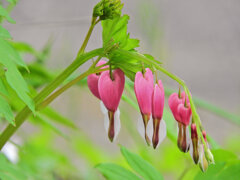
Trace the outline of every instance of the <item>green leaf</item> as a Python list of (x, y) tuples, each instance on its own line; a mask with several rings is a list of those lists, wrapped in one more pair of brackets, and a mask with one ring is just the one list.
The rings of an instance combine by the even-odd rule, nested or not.
[(109, 163), (103, 163), (105, 164), (100, 164), (95, 167), (103, 174), (103, 176), (108, 180), (142, 180), (139, 177), (130, 171), (118, 165)]
[(10, 123), (14, 125), (15, 124), (14, 121), (15, 117), (14, 119), (14, 115), (12, 111), (10, 106), (6, 100), (0, 95), (0, 112), (1, 116), (2, 116)]
[(25, 67), (26, 66), (17, 53), (7, 42), (0, 38), (0, 64), (1, 62), (5, 68), (6, 66), (7, 70), (5, 73), (6, 79), (8, 83), (14, 90), (18, 95), (21, 100), (34, 112), (35, 112), (35, 108), (33, 100), (30, 98), (29, 94), (29, 90), (27, 85), (24, 79), (19, 71), (16, 66), (16, 64), (20, 65)]
[(124, 15), (120, 17), (115, 17), (114, 19), (110, 19), (102, 21), (102, 25), (103, 29), (102, 34), (103, 43), (103, 47), (109, 43), (112, 39), (114, 43), (118, 43), (120, 48), (123, 49), (127, 50), (131, 50), (137, 47), (139, 47), (139, 40), (135, 39), (131, 39), (130, 40), (129, 35), (127, 32), (127, 26), (129, 18), (129, 16), (128, 15)]
[(23, 42), (17, 42), (11, 41), (10, 43), (14, 48), (15, 49), (19, 52), (22, 52), (31, 54), (36, 57), (39, 58), (40, 58), (40, 53), (37, 52), (30, 44)]
[[(0, 38), (0, 48), (1, 46), (0, 53), (0, 62), (5, 60), (6, 61), (11, 61), (15, 63), (19, 66), (23, 67), (27, 70), (28, 70), (27, 66), (24, 62), (23, 60), (15, 49), (6, 41)], [(3, 61), (2, 64), (4, 65)]]
[(131, 152), (126, 149), (125, 147), (121, 146), (121, 152), (122, 154), (125, 158), (132, 169), (134, 170), (141, 176), (146, 180), (162, 180), (163, 178), (163, 177), (150, 163), (143, 159), (139, 156), (138, 155)]
[(16, 5), (18, 1), (19, 0), (7, 0), (8, 2), (14, 5)]
[(237, 162), (232, 164), (219, 173), (218, 177), (215, 179), (229, 179), (229, 178), (233, 180), (235, 180), (239, 179), (240, 175), (240, 161)]
[(0, 18), (1, 16), (5, 18), (6, 18), (8, 22), (12, 23), (16, 23), (15, 22), (9, 15), (9, 14), (6, 9), (3, 8), (1, 4), (0, 6)]
[(12, 38), (9, 32), (4, 28), (0, 25), (0, 38), (7, 39), (11, 39)]
[(224, 162), (234, 160), (238, 158), (237, 155), (230, 151), (225, 150), (221, 149), (216, 149), (218, 150), (212, 150), (212, 151), (214, 158), (215, 162)]

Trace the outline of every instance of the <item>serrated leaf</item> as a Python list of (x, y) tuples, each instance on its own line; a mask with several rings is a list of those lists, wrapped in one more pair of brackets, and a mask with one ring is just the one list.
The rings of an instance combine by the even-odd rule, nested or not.
[(21, 74), (17, 68), (16, 64), (20, 65), (25, 67), (26, 66), (17, 53), (6, 41), (0, 38), (0, 62), (7, 70), (5, 73), (6, 79), (8, 83), (15, 91), (18, 95), (21, 100), (34, 112), (35, 112), (35, 108), (33, 100), (30, 98), (29, 93), (28, 87), (24, 79)]
[(96, 167), (103, 175), (107, 180), (142, 180), (139, 177), (130, 171), (118, 165), (109, 163), (104, 163), (96, 166)]
[(129, 16), (128, 15), (124, 15), (120, 17), (115, 17), (114, 19), (110, 19), (102, 21), (102, 25), (103, 29), (102, 33), (103, 45), (104, 46), (111, 40), (115, 41), (114, 42), (114, 43), (118, 43), (120, 48), (122, 49), (129, 50), (139, 47), (139, 40), (135, 39), (131, 39), (130, 40), (129, 35), (127, 32), (127, 26), (129, 18)]
[(9, 32), (4, 28), (0, 25), (0, 38), (7, 39), (11, 39), (12, 38)]
[(16, 23), (15, 22), (9, 15), (9, 14), (6, 9), (3, 8), (1, 4), (0, 6), (0, 18), (1, 16), (5, 18), (6, 18), (8, 22), (12, 23)]
[(121, 146), (121, 152), (124, 157), (127, 161), (130, 167), (137, 173), (146, 180), (162, 180), (163, 178), (163, 177), (150, 163), (143, 159), (139, 156), (138, 155), (131, 152), (126, 149), (125, 147)]

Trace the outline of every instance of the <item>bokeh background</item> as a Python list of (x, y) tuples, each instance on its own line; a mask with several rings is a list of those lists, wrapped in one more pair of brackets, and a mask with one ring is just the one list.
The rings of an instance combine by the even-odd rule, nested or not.
[[(240, 13), (240, 0), (234, 0), (203, 0), (199, 1), (193, 0), (185, 0), (181, 1), (175, 0), (133, 0), (129, 1), (123, 0), (124, 6), (123, 13), (130, 14), (129, 31), (132, 37), (141, 39), (139, 51), (151, 54), (157, 59), (163, 62), (166, 68), (183, 79), (191, 90), (192, 95), (200, 98), (218, 106), (230, 112), (240, 115), (240, 59), (240, 25), (239, 21)], [(6, 24), (5, 28), (9, 30), (15, 41), (23, 41), (28, 43), (38, 50), (44, 46), (50, 37), (53, 41), (51, 55), (47, 63), (48, 68), (55, 71), (63, 68), (70, 64), (76, 55), (88, 29), (91, 17), (92, 8), (99, 0), (43, 0), (39, 1), (21, 0), (11, 14), (16, 24)], [(98, 101), (87, 88), (73, 87), (52, 103), (52, 107), (74, 121), (84, 134), (103, 150), (109, 154), (119, 153), (118, 143), (131, 147), (134, 146), (134, 140), (125, 128), (122, 128), (116, 143), (112, 144), (108, 141), (103, 124), (103, 118)], [(240, 136), (240, 127), (222, 118), (199, 108), (200, 117), (207, 132), (221, 145), (225, 145), (227, 139), (232, 137)], [(97, 25), (86, 49), (90, 50), (101, 46), (101, 26)], [(17, 133), (24, 139), (37, 132), (37, 128), (26, 122)], [(131, 117), (129, 120), (136, 124), (139, 113), (122, 101), (121, 105)], [(177, 90), (179, 85), (161, 73), (161, 78), (166, 86)], [(69, 151), (64, 139), (59, 138), (56, 142), (56, 146), (67, 152)], [(74, 162), (84, 168), (85, 164), (81, 157), (76, 157), (69, 155)], [(85, 70), (90, 64), (85, 64), (78, 72)], [(72, 134), (69, 130), (62, 128), (65, 133)], [(30, 57), (26, 56), (26, 61), (31, 61)], [(168, 144), (168, 139), (163, 142)]]

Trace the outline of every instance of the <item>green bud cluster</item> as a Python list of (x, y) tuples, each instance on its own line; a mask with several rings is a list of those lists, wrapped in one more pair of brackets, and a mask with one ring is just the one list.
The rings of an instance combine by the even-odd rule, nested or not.
[(121, 11), (123, 7), (123, 3), (122, 5), (121, 0), (102, 0), (94, 7), (93, 12), (93, 17), (98, 17), (101, 19), (99, 20), (113, 19), (113, 18), (121, 15)]

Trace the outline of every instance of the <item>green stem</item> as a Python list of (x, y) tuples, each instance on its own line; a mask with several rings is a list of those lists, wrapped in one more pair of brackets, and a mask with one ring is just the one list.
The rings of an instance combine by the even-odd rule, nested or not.
[(84, 53), (86, 47), (91, 35), (96, 24), (99, 22), (96, 17), (92, 17), (91, 25), (89, 29), (85, 39), (81, 47), (78, 52), (78, 56), (83, 53)]
[[(100, 56), (104, 51), (104, 49), (102, 48), (100, 48), (81, 55), (76, 58), (71, 65), (68, 66), (59, 76), (55, 78), (55, 80), (43, 89), (34, 99), (36, 105), (37, 105), (56, 89), (64, 80), (68, 77), (80, 66), (88, 60), (96, 56)], [(16, 115), (15, 122), (16, 126), (8, 125), (6, 129), (3, 132), (0, 137), (0, 149), (2, 149), (2, 148), (9, 139), (21, 125), (25, 120), (31, 113), (31, 110), (26, 106)]]
[(184, 81), (175, 75), (171, 73), (161, 66), (158, 65), (157, 68), (159, 70), (171, 78), (179, 83), (184, 89), (184, 90), (187, 95), (189, 99), (190, 104), (192, 112), (192, 119), (193, 123), (196, 123), (197, 125), (197, 131), (200, 136), (201, 139), (204, 145), (204, 150), (206, 151), (208, 149), (205, 140), (204, 142), (204, 138), (202, 134), (202, 130), (203, 130), (199, 115), (198, 114), (195, 107), (192, 97), (189, 90)]
[(68, 89), (77, 83), (81, 80), (90, 75), (91, 74), (102, 72), (108, 70), (108, 68), (102, 69), (101, 69), (97, 67), (98, 68), (96, 68), (92, 70), (90, 69), (76, 78), (65, 85), (56, 91), (52, 94), (50, 96), (37, 106), (37, 109), (38, 111), (44, 108), (48, 105), (60, 95)]

